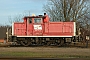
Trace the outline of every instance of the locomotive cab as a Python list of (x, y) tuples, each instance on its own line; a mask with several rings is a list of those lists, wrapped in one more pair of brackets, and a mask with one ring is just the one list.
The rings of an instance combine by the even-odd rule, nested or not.
[(40, 23), (38, 24), (42, 23), (40, 24), (44, 23), (48, 23), (49, 21), (50, 20), (48, 14), (47, 16), (45, 12), (43, 17), (43, 15), (35, 16), (36, 15), (32, 16), (28, 16), (24, 17), (24, 22), (26, 22), (28, 20), (27, 24), (28, 23), (33, 23), (37, 24)]
[(49, 18), (45, 13), (43, 17), (43, 15), (35, 16), (30, 16), (24, 17), (24, 23), (26, 23), (27, 32), (26, 33), (27, 36), (42, 36), (44, 31), (43, 28), (44, 30), (44, 23), (48, 23), (49, 22)]

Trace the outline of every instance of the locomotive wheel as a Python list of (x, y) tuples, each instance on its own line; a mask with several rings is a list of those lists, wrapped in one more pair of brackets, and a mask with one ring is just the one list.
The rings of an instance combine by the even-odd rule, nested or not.
[(50, 46), (51, 44), (50, 40), (48, 43), (47, 41), (47, 46)]
[(64, 40), (61, 40), (61, 46), (65, 45), (64, 44)]
[(57, 40), (57, 46), (61, 46), (61, 40)]
[(57, 41), (57, 46), (62, 46), (64, 44), (64, 40), (62, 39), (58, 40)]
[(24, 46), (29, 46), (31, 42), (28, 40), (23, 40), (22, 42), (21, 40), (21, 44)]

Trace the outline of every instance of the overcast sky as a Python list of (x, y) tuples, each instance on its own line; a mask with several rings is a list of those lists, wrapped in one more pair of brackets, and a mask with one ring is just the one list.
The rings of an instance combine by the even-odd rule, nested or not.
[(39, 14), (43, 14), (44, 13), (43, 10), (43, 5), (46, 4), (47, 0), (0, 0), (0, 25), (10, 24), (8, 20), (10, 19), (7, 19), (11, 16), (12, 17), (22, 14), (28, 15), (29, 13), (28, 12), (30, 11), (31, 16), (33, 13), (37, 15)]

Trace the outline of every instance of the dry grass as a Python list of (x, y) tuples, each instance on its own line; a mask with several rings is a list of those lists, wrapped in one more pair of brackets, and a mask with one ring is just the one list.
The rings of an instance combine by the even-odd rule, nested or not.
[(90, 58), (90, 48), (57, 48), (43, 47), (4, 47), (0, 48), (0, 56), (3, 57), (42, 57), (55, 58)]
[[(82, 45), (84, 44), (79, 43), (74, 46), (74, 44), (71, 44), (70, 47), (0, 47), (0, 58), (3, 57), (28, 57), (32, 58), (30, 57), (35, 58), (36, 57), (37, 59), (37, 57), (41, 58), (45, 57), (43, 58), (90, 58), (90, 44), (89, 42), (88, 48), (80, 48), (82, 47), (86, 47), (86, 44)], [(2, 46), (4, 46), (3, 44)]]

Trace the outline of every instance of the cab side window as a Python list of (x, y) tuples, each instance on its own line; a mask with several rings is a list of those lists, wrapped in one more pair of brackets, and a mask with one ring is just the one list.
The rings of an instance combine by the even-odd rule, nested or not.
[(34, 23), (41, 23), (41, 18), (34, 18)]
[(29, 21), (29, 23), (32, 23), (32, 18), (30, 18)]

